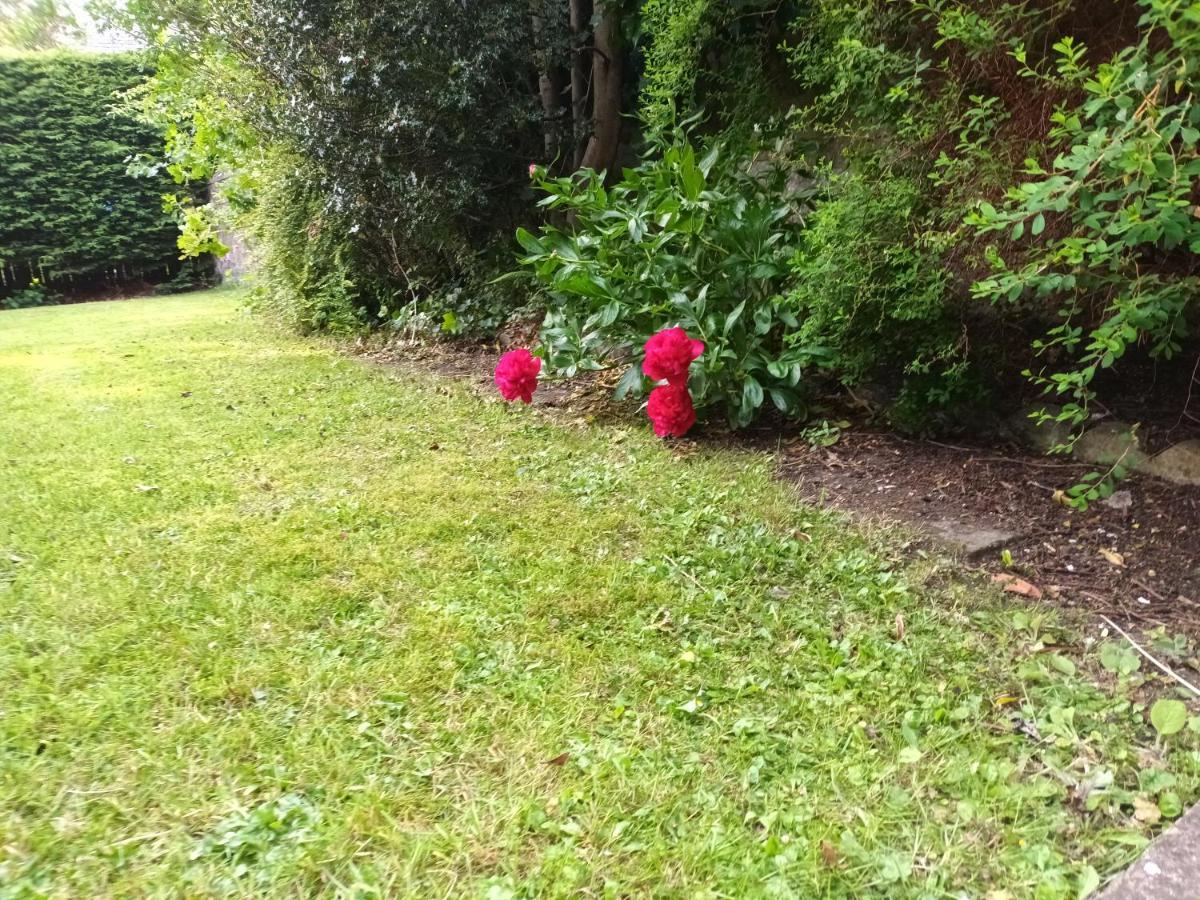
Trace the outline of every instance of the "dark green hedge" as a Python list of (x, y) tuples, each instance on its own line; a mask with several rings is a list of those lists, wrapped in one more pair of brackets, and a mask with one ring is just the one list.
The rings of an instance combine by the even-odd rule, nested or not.
[(0, 271), (0, 297), (24, 287), (35, 276), (56, 290), (70, 291), (135, 280), (163, 281), (178, 271), (177, 228), (172, 218), (163, 211), (162, 195), (176, 188), (167, 175), (138, 179), (126, 173), (128, 158), (139, 153), (158, 153), (162, 144), (155, 130), (124, 116), (113, 116), (116, 94), (141, 82), (149, 71), (135, 54), (96, 55), (53, 53), (0, 58)]

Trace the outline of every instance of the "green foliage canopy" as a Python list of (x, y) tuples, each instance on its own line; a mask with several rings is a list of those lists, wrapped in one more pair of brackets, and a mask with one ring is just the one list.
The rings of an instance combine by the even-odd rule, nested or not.
[(152, 129), (126, 116), (111, 114), (117, 94), (137, 84), (150, 73), (138, 56), (55, 53), (0, 58), (0, 264), (6, 293), (23, 288), (35, 276), (51, 287), (63, 288), (126, 278), (159, 278), (178, 267), (174, 221), (163, 209), (161, 196), (171, 186), (166, 174), (143, 179), (127, 173), (127, 161), (133, 154), (148, 152), (160, 140)]

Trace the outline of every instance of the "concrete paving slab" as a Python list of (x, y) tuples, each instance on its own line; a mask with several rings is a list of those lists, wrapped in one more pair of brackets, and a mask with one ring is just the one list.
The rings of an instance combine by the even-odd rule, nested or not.
[(1196, 806), (1149, 846), (1142, 856), (1100, 894), (1100, 900), (1200, 900), (1200, 806)]

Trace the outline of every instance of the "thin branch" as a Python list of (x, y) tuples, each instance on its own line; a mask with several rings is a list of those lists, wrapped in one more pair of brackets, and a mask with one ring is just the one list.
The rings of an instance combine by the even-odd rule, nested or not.
[(1179, 419), (1176, 424), (1176, 429), (1181, 425), (1184, 418), (1194, 419), (1195, 417), (1191, 415), (1189, 411), (1192, 401), (1193, 391), (1197, 384), (1200, 384), (1200, 356), (1198, 356), (1189, 381), (1187, 395)]
[(1100, 618), (1122, 636), (1143, 656), (1159, 669), (1185, 687), (1198, 697), (1200, 697), (1200, 689), (1186, 680), (1165, 664), (1159, 661), (1141, 646), (1127, 633), (1106, 616), (1101, 614)]

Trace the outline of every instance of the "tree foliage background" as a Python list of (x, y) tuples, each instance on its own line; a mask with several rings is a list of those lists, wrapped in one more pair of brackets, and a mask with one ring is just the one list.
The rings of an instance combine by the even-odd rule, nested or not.
[(157, 152), (162, 139), (156, 130), (126, 115), (112, 114), (120, 94), (143, 82), (151, 72), (142, 58), (132, 55), (92, 55), (58, 52), (32, 55), (0, 56), (0, 271), (4, 272), (0, 295), (8, 296), (38, 278), (51, 288), (63, 289), (135, 279), (164, 280), (179, 268), (176, 222), (163, 210), (162, 195), (175, 187), (168, 176), (136, 177), (128, 172), (128, 160), (133, 154)]

